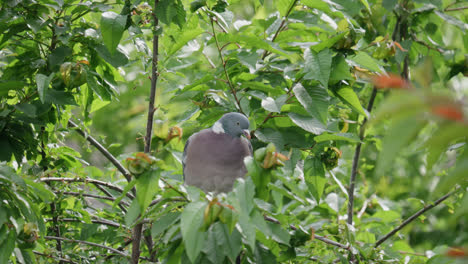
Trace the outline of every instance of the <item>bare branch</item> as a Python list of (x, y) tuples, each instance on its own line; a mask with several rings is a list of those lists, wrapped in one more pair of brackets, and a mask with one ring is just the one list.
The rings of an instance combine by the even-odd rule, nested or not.
[(426, 206), (425, 206), (417, 212), (404, 221), (397, 227), (391, 231), (386, 235), (380, 239), (375, 243), (374, 248), (378, 247), (380, 245), (408, 224), (413, 221), (421, 215), (433, 208), (442, 202), (455, 193), (459, 190), (458, 186), (456, 189), (446, 194), (438, 199), (433, 203)]
[[(352, 226), (353, 222), (353, 218), (354, 196), (355, 184), (357, 172), (358, 168), (362, 142), (364, 138), (365, 129), (365, 125), (367, 121), (367, 117), (362, 122), (360, 130), (359, 135), (360, 142), (357, 143), (353, 159), (352, 166), (352, 170), (349, 185), (348, 195), (349, 199), (348, 200), (347, 219), (347, 223)], [(367, 108), (368, 113), (370, 113), (373, 107), (373, 104), (378, 90), (374, 87), (371, 94)]]
[(129, 257), (130, 256), (126, 253), (122, 251), (117, 250), (117, 249), (99, 244), (91, 242), (79, 240), (72, 239), (61, 237), (49, 236), (45, 236), (42, 238), (49, 240), (59, 240), (67, 242), (78, 243), (92, 246), (102, 248), (107, 250), (125, 257)]
[(119, 161), (103, 146), (95, 139), (91, 136), (87, 134), (82, 130), (73, 121), (69, 120), (68, 122), (69, 126), (75, 128), (76, 131), (87, 140), (94, 146), (112, 163), (124, 176), (127, 180), (129, 183), (131, 180), (131, 175)]

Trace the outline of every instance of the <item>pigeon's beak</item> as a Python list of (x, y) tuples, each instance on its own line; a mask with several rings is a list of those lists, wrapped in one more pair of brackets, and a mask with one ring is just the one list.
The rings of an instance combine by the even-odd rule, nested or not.
[(244, 129), (243, 132), (244, 136), (248, 139), (250, 140), (251, 139), (250, 132), (248, 129)]

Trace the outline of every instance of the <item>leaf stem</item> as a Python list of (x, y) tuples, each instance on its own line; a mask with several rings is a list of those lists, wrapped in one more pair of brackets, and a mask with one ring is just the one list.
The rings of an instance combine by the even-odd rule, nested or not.
[(425, 206), (417, 212), (408, 218), (404, 221), (397, 227), (395, 228), (386, 235), (380, 239), (375, 243), (374, 248), (376, 248), (408, 224), (413, 221), (421, 215), (433, 208), (448, 198), (455, 193), (461, 188), (457, 187), (456, 189), (446, 194), (438, 199), (433, 203)]
[[(347, 222), (349, 225), (353, 225), (353, 218), (354, 196), (355, 184), (358, 167), (362, 144), (364, 137), (365, 129), (365, 125), (367, 121), (367, 118), (365, 118), (362, 123), (360, 128), (359, 137), (360, 141), (357, 143), (353, 159), (351, 175), (349, 185), (348, 195), (349, 199), (348, 198)], [(377, 92), (377, 89), (374, 87), (371, 94), (367, 108), (368, 113), (370, 113), (373, 107), (373, 106)]]

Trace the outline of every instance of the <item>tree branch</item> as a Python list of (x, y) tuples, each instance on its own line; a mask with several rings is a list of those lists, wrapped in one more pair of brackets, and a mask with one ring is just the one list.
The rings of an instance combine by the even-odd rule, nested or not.
[(386, 235), (380, 239), (375, 243), (374, 248), (378, 247), (380, 245), (408, 224), (429, 210), (433, 208), (439, 204), (458, 191), (459, 187), (456, 188), (456, 189), (446, 194), (438, 199), (433, 203), (425, 206), (417, 212), (408, 218), (404, 221), (397, 227), (391, 231)]
[[(53, 193), (58, 194), (62, 194), (76, 196), (80, 196), (93, 198), (105, 200), (113, 201), (117, 200), (113, 197), (103, 196), (99, 195), (83, 193), (78, 192), (62, 191), (56, 191)], [(119, 204), (123, 205), (128, 207), (130, 205), (124, 201), (120, 201)]]
[[(78, 182), (91, 183), (95, 185), (99, 185), (107, 187), (110, 189), (123, 193), (123, 189), (119, 187), (106, 182), (93, 179), (89, 178), (71, 178), (51, 177), (44, 177), (39, 179), (41, 180), (39, 181), (46, 182), (51, 182), (55, 181), (64, 182)], [(131, 193), (127, 192), (126, 196), (132, 199), (136, 198)]]
[(83, 130), (81, 130), (77, 124), (76, 124), (71, 120), (69, 120), (68, 123), (69, 126), (75, 128), (77, 132), (87, 140), (94, 146), (112, 163), (124, 176), (127, 180), (129, 183), (131, 180), (131, 175), (119, 161), (103, 146), (95, 139), (91, 136), (86, 134)]
[(243, 114), (245, 114), (242, 109), (240, 103), (240, 101), (237, 96), (236, 91), (230, 79), (228, 72), (227, 73), (226, 62), (222, 54), (222, 50), (219, 43), (214, 26), (214, 18), (211, 16), (209, 16), (213, 33), (213, 37), (214, 37), (217, 48), (222, 64), (225, 76), (229, 87), (237, 105), (238, 110)]
[[(150, 155), (151, 149), (151, 142), (152, 138), (153, 122), (155, 109), (155, 105), (156, 89), (158, 77), (158, 68), (159, 42), (159, 37), (156, 33), (159, 26), (159, 22), (157, 16), (153, 11), (154, 26), (153, 24), (153, 45), (152, 68), (151, 84), (146, 129), (144, 152)], [(143, 227), (143, 223), (139, 223), (134, 226), (132, 233), (132, 249), (131, 264), (138, 264), (140, 256), (140, 245), (142, 234)], [(145, 241), (150, 252), (153, 246), (152, 238), (150, 237), (145, 239)], [(157, 8), (159, 0), (154, 0), (154, 10)], [(156, 254), (152, 252), (151, 257), (153, 262), (155, 260)]]
[(72, 239), (61, 237), (49, 236), (45, 236), (42, 238), (49, 240), (57, 240), (75, 243), (78, 243), (92, 246), (102, 248), (107, 250), (125, 257), (129, 257), (129, 255), (122, 251), (117, 250), (117, 249), (99, 244), (91, 242), (79, 240)]
[[(122, 227), (124, 226), (120, 224), (115, 222), (104, 219), (92, 219), (91, 222), (97, 224), (101, 224), (118, 228)], [(58, 221), (63, 222), (74, 222), (87, 223), (77, 218), (76, 218), (58, 218)], [(45, 219), (46, 222), (52, 221), (52, 219)]]
[[(286, 22), (288, 17), (292, 11), (295, 6), (297, 2), (297, 0), (295, 0), (291, 5), (286, 14), (283, 18), (281, 23), (274, 35), (272, 39), (272, 42), (274, 42), (277, 37), (282, 30), (284, 29), (285, 25)], [(266, 50), (265, 50), (261, 58), (263, 61), (269, 54), (270, 53)]]
[[(351, 175), (349, 185), (348, 195), (349, 199), (348, 198), (347, 223), (352, 226), (353, 220), (354, 195), (356, 177), (358, 168), (362, 142), (364, 138), (365, 130), (365, 125), (367, 121), (367, 118), (365, 118), (362, 123), (360, 129), (359, 136), (360, 142), (357, 143), (353, 159)], [(373, 107), (374, 101), (378, 90), (374, 87), (371, 94), (367, 108), (368, 113), (370, 113)]]

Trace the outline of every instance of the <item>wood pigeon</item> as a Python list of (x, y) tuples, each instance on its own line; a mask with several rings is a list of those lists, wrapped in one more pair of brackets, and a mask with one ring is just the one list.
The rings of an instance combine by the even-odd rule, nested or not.
[[(227, 192), (231, 191), (234, 183), (237, 178), (244, 177), (247, 172), (244, 162), (244, 157), (252, 155), (252, 147), (250, 142), (249, 123), (248, 119), (243, 114), (231, 112), (224, 115), (210, 128), (205, 129), (190, 136), (185, 145), (183, 156), (183, 166), (184, 180), (186, 184), (196, 186), (207, 192)], [(247, 138), (242, 137), (243, 135)]]

